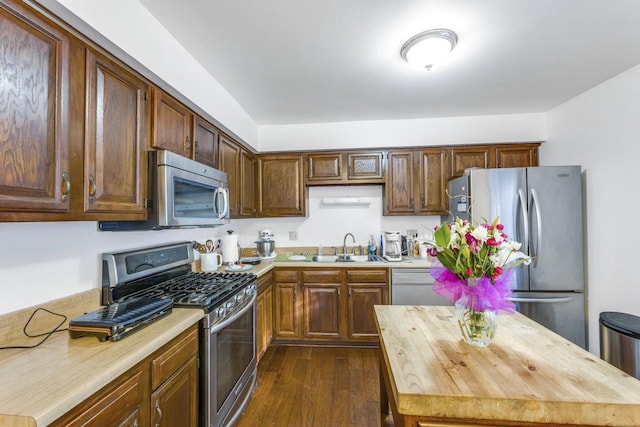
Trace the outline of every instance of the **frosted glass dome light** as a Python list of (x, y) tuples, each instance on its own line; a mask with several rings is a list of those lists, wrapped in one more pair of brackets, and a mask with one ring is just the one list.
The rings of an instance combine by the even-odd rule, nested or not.
[(453, 31), (445, 29), (433, 29), (417, 34), (404, 43), (399, 53), (403, 59), (412, 65), (430, 70), (433, 65), (447, 57), (457, 44), (457, 36)]

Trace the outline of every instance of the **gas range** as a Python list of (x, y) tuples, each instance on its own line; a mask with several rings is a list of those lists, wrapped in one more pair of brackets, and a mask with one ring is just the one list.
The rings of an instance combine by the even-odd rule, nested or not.
[(205, 328), (210, 326), (232, 314), (250, 301), (256, 291), (256, 277), (253, 273), (217, 272), (192, 272), (193, 253), (191, 241), (138, 249), (115, 253), (106, 253), (102, 256), (103, 262), (102, 305), (108, 305), (138, 298), (172, 299), (173, 307), (200, 308), (205, 311)]

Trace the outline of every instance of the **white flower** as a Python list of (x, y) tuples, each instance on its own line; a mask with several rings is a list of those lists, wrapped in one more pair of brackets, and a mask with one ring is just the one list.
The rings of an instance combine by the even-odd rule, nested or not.
[(471, 233), (471, 234), (476, 240), (485, 243), (488, 238), (488, 231), (486, 228), (482, 226), (477, 226)]

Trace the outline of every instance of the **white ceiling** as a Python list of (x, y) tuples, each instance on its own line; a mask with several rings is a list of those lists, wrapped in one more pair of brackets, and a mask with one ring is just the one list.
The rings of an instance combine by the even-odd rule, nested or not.
[[(180, 0), (139, 0), (242, 106), (258, 125), (520, 113), (545, 112), (613, 76), (640, 63), (640, 0)], [(400, 58), (399, 48), (411, 36), (430, 28), (449, 28), (457, 33), (459, 41), (448, 62), (430, 71), (413, 69)]]

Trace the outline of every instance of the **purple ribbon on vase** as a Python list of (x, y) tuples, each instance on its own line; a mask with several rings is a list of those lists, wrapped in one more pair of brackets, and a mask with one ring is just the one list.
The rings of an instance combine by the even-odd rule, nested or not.
[[(478, 311), (489, 310), (501, 311), (510, 314), (515, 313), (515, 304), (509, 300), (511, 293), (510, 284), (513, 273), (512, 269), (507, 270), (492, 284), (490, 278), (485, 277), (479, 278), (470, 278), (467, 280), (460, 279), (457, 275), (438, 263), (438, 265), (431, 266), (430, 273), (435, 280), (433, 288), (433, 291), (444, 298), (454, 303), (464, 296), (474, 297), (473, 300), (475, 306), (470, 308)], [(471, 285), (470, 281), (475, 281), (475, 284)]]

